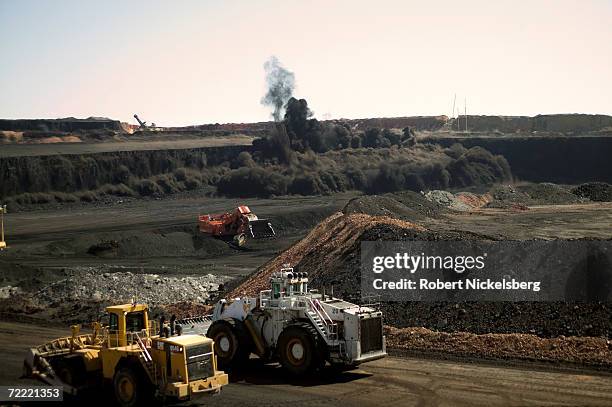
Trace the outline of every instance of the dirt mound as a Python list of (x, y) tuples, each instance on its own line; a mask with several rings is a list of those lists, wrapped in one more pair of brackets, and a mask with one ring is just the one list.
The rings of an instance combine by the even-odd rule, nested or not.
[(559, 185), (551, 183), (538, 183), (536, 184), (526, 184), (517, 186), (517, 189), (521, 192), (525, 193), (530, 197), (526, 204), (533, 205), (548, 205), (571, 204), (579, 203), (583, 201), (569, 190), (569, 188)]
[(134, 273), (128, 271), (108, 272), (109, 267), (74, 267), (76, 268), (61, 270), (62, 278), (50, 283), (41, 283), (31, 287), (19, 287), (18, 291), (11, 287), (7, 290), (3, 290), (4, 298), (0, 299), (0, 312), (14, 316), (28, 314), (38, 318), (52, 319), (81, 322), (96, 318), (105, 307), (114, 304), (127, 303), (135, 300), (146, 304), (158, 310), (166, 310), (174, 313), (182, 310), (187, 312), (182, 304), (189, 303), (192, 310), (199, 310), (209, 299), (211, 295), (216, 295), (221, 285), (227, 281), (227, 277), (208, 274), (197, 276), (173, 277), (158, 274)]
[[(422, 227), (409, 222), (382, 216), (373, 216), (362, 214), (345, 214), (338, 212), (325, 219), (314, 228), (309, 234), (260, 268), (256, 272), (240, 283), (228, 294), (228, 298), (238, 297), (244, 295), (256, 295), (260, 291), (268, 288), (270, 275), (281, 268), (285, 264), (296, 265), (302, 271), (306, 271), (311, 274), (311, 278), (324, 271), (331, 272), (335, 271), (334, 260), (352, 252), (353, 256), (359, 236), (367, 229), (380, 224), (394, 225), (414, 232), (425, 231)], [(319, 258), (317, 267), (301, 266), (301, 261), (307, 257)]]
[(571, 191), (569, 187), (564, 186), (551, 183), (533, 183), (535, 184), (507, 185), (500, 185), (491, 189), (490, 193), (492, 200), (487, 205), (487, 207), (502, 208), (509, 208), (515, 206), (556, 205), (573, 204), (584, 202), (586, 199)]
[(349, 300), (361, 302), (361, 271), (360, 245), (362, 241), (427, 241), (450, 240), (485, 239), (490, 240), (488, 236), (466, 232), (440, 232), (429, 230), (414, 224), (387, 222), (369, 222), (349, 233), (350, 238), (345, 237), (344, 241), (337, 243), (333, 240), (329, 246), (325, 244), (306, 254), (294, 267), (300, 271), (309, 273), (313, 287), (333, 286), (335, 293)]
[(578, 363), (584, 365), (612, 367), (612, 344), (604, 338), (584, 337), (574, 337), (542, 338), (528, 334), (490, 334), (478, 335), (464, 332), (450, 333), (437, 332), (424, 328), (409, 328), (399, 329), (391, 327), (385, 327), (387, 347), (405, 350), (411, 352), (430, 353), (499, 359), (521, 359), (539, 361), (548, 361)]
[(488, 193), (480, 195), (468, 192), (462, 192), (455, 194), (456, 199), (462, 202), (471, 208), (480, 208), (486, 206), (492, 200), (492, 196)]
[(592, 182), (590, 183), (586, 183), (574, 188), (571, 192), (579, 197), (586, 198), (592, 201), (601, 202), (608, 202), (612, 201), (612, 185), (607, 183), (599, 182)]
[(24, 132), (12, 131), (0, 131), (0, 143), (17, 143), (22, 141), (23, 139)]
[(441, 190), (431, 190), (433, 191), (428, 191), (425, 195), (426, 198), (432, 202), (434, 202), (444, 207), (447, 207), (453, 210), (457, 210), (462, 211), (471, 209), (472, 208), (462, 200), (457, 199), (454, 194), (450, 192)]
[(353, 300), (360, 296), (360, 241), (385, 240), (454, 240), (470, 238), (488, 239), (488, 237), (467, 232), (447, 232), (441, 233), (429, 231), (418, 224), (385, 216), (373, 216), (360, 213), (345, 214), (338, 212), (325, 219), (306, 236), (263, 266), (245, 280), (240, 282), (228, 294), (229, 298), (245, 295), (255, 295), (261, 290), (268, 289), (271, 272), (277, 271), (285, 264), (290, 264), (300, 271), (308, 273), (314, 286), (334, 286), (337, 292)]
[[(397, 241), (480, 240), (498, 240), (491, 236), (465, 231), (440, 231), (428, 230), (416, 224), (387, 217), (361, 214), (348, 214), (336, 213), (323, 221), (304, 238), (273, 259), (229, 292), (229, 298), (244, 295), (255, 295), (261, 290), (268, 289), (270, 274), (288, 263), (301, 272), (309, 273), (312, 288), (334, 287), (335, 295), (356, 302), (361, 302), (361, 273), (360, 242), (365, 241)], [(396, 327), (419, 326), (449, 332), (500, 333), (523, 332), (545, 337), (565, 335), (612, 336), (612, 305), (604, 303), (579, 303), (481, 302), (474, 303), (426, 302), (389, 303), (383, 305), (385, 322)]]
[(488, 193), (480, 195), (470, 192), (459, 192), (455, 194), (448, 191), (432, 190), (434, 191), (429, 191), (425, 194), (425, 198), (430, 202), (434, 202), (443, 207), (458, 211), (467, 211), (485, 206), (493, 200), (493, 197)]
[(491, 207), (499, 203), (507, 204), (510, 203), (516, 203), (525, 204), (530, 198), (528, 194), (524, 192), (520, 191), (512, 185), (500, 185), (492, 188), (490, 192), (492, 196), (493, 200), (487, 206)]
[(210, 274), (196, 277), (170, 277), (153, 274), (144, 274), (128, 272), (101, 273), (95, 268), (75, 268), (69, 272), (66, 278), (49, 285), (36, 292), (35, 299), (41, 306), (47, 306), (60, 302), (90, 300), (112, 303), (122, 303), (129, 302), (134, 298), (141, 302), (153, 305), (171, 303), (190, 300), (201, 302), (207, 297), (208, 292), (217, 290), (224, 278)]
[(427, 200), (422, 194), (411, 191), (403, 191), (397, 193), (381, 195), (377, 195), (363, 196), (351, 199), (343, 209), (343, 213), (348, 214), (360, 213), (375, 216), (386, 216), (398, 219), (407, 220), (420, 220), (427, 217), (434, 217), (440, 214), (443, 210), (442, 206), (437, 203)]
[(432, 190), (425, 193), (424, 197), (429, 201), (437, 204), (443, 207), (459, 211), (467, 211), (485, 206), (493, 200), (493, 197), (488, 193), (480, 195), (470, 192), (461, 192), (454, 194), (452, 192), (440, 190)]
[(123, 129), (119, 121), (101, 117), (91, 117), (84, 119), (78, 119), (71, 117), (58, 119), (19, 119), (15, 120), (9, 119), (0, 119), (0, 130), (19, 131), (36, 131), (47, 132), (51, 131), (62, 132), (83, 132), (104, 130), (121, 132)]

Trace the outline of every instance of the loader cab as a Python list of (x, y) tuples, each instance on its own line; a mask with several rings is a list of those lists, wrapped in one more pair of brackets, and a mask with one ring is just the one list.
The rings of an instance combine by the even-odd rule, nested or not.
[(264, 297), (269, 295), (269, 299), (262, 298), (262, 304), (268, 304), (271, 306), (277, 306), (291, 297), (298, 295), (304, 295), (308, 293), (308, 277), (307, 273), (296, 272), (291, 268), (283, 268), (281, 271), (273, 274), (270, 281), (271, 285), (271, 290), (267, 291), (262, 291)]
[(108, 331), (109, 343), (110, 347), (125, 346), (133, 342), (132, 335), (136, 333), (144, 335), (148, 335), (149, 322), (147, 305), (143, 304), (124, 304), (122, 305), (111, 306), (106, 308), (108, 315)]

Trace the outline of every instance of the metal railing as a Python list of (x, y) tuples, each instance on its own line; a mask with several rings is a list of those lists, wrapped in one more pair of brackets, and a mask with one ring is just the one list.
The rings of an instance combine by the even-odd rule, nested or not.
[(371, 308), (375, 310), (375, 311), (379, 311), (380, 309), (381, 295), (379, 294), (368, 294), (370, 295), (365, 295), (361, 297), (361, 299), (358, 304), (361, 311), (361, 308)]
[(137, 331), (128, 331), (124, 333), (124, 337), (119, 330), (110, 330), (108, 327), (104, 328), (107, 346), (112, 347), (120, 346), (123, 338), (125, 337), (125, 342), (127, 346), (138, 346), (139, 341), (143, 343), (143, 345), (148, 345), (152, 337), (160, 334), (156, 325), (150, 323), (148, 328)]
[(272, 300), (271, 290), (264, 290), (260, 291), (260, 305), (263, 309), (264, 308), (271, 305), (270, 304)]
[(334, 322), (321, 304), (319, 300), (315, 299), (308, 299), (309, 309), (313, 311), (321, 321), (325, 327), (325, 335), (328, 339), (332, 340), (336, 340), (338, 336), (337, 333), (337, 324)]
[(136, 340), (136, 344), (137, 343), (143, 357), (146, 362), (151, 362), (152, 358), (148, 350), (143, 341), (137, 332), (134, 332), (133, 335)]

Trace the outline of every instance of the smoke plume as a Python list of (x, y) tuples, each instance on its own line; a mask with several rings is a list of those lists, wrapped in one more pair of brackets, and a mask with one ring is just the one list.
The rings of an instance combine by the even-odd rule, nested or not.
[(284, 107), (292, 95), (295, 84), (295, 78), (294, 73), (289, 71), (283, 67), (278, 59), (273, 55), (269, 60), (265, 62), (264, 67), (266, 74), (267, 92), (265, 96), (261, 99), (261, 103), (266, 106), (270, 106), (273, 110), (272, 115), (275, 122), (282, 120)]

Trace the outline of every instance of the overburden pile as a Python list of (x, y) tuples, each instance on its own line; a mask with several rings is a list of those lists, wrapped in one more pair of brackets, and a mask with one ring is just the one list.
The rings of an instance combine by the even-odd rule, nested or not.
[[(240, 282), (228, 294), (228, 298), (244, 295), (255, 295), (261, 290), (268, 288), (271, 273), (278, 270), (285, 264), (291, 264), (297, 271), (309, 273), (312, 288), (333, 287), (336, 296), (357, 302), (361, 300), (360, 242), (365, 241), (402, 241), (475, 240), (496, 240), (490, 236), (464, 231), (451, 231), (441, 232), (427, 229), (408, 220), (413, 217), (409, 208), (421, 208), (421, 217), (433, 212), (439, 217), (445, 209), (440, 206), (427, 207), (434, 204), (415, 193), (411, 202), (405, 201), (405, 208), (389, 194), (373, 204), (368, 205), (369, 197), (348, 203), (344, 213), (339, 212), (327, 218), (317, 226), (305, 237), (267, 263), (246, 279)], [(519, 333), (534, 334), (541, 337), (572, 336), (600, 336), (609, 337), (612, 333), (612, 303), (529, 302), (415, 302), (399, 303), (388, 302), (383, 304), (385, 323), (397, 327), (423, 327), (444, 332), (469, 332), (478, 334), (495, 333)], [(374, 216), (363, 213), (355, 213), (356, 207), (360, 210), (375, 209)]]

